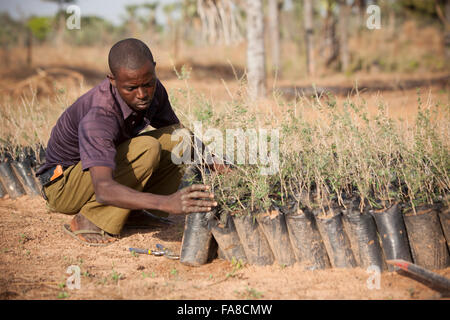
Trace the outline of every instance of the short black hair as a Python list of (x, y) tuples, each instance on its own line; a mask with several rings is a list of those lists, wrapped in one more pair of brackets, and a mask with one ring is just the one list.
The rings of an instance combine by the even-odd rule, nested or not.
[(149, 61), (154, 62), (153, 56), (150, 50), (146, 44), (140, 40), (133, 38), (127, 38), (116, 43), (110, 50), (108, 57), (108, 62), (110, 70), (113, 75), (117, 75), (118, 70), (122, 68), (134, 70), (141, 68), (143, 65)]

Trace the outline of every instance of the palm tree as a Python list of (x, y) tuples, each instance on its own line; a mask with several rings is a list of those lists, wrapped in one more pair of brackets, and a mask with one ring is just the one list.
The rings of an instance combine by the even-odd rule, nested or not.
[(246, 12), (247, 16), (247, 76), (249, 97), (253, 100), (257, 98), (264, 97), (266, 93), (265, 82), (265, 58), (264, 35), (264, 20), (262, 0), (247, 0)]

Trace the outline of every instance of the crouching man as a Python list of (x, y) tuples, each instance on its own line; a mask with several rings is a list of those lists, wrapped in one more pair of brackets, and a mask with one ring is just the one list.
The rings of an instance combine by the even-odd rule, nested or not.
[[(46, 163), (36, 172), (43, 186), (43, 195), (52, 210), (74, 215), (70, 225), (65, 225), (64, 230), (79, 240), (90, 245), (106, 245), (116, 240), (112, 235), (118, 235), (132, 212), (147, 209), (162, 216), (170, 214), (188, 214), (194, 212), (207, 212), (217, 205), (206, 185), (194, 185), (178, 190), (183, 173), (182, 166), (173, 163), (171, 156), (172, 149), (181, 141), (172, 141), (172, 132), (182, 127), (170, 104), (166, 90), (157, 77), (155, 69), (156, 64), (150, 50), (142, 41), (135, 39), (126, 39), (114, 44), (109, 53), (108, 60), (110, 72), (105, 80), (82, 96), (61, 115), (52, 131), (47, 147)], [(148, 124), (157, 129), (139, 134)]]

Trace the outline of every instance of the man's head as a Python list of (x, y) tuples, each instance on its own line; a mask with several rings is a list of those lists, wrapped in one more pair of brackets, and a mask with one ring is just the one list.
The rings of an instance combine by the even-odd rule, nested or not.
[(136, 111), (142, 111), (149, 107), (154, 95), (157, 80), (155, 72), (155, 63), (150, 49), (141, 40), (130, 38), (117, 42), (111, 49), (109, 53), (108, 60), (109, 67), (111, 72), (108, 76), (112, 85), (117, 88), (120, 95), (130, 108)]

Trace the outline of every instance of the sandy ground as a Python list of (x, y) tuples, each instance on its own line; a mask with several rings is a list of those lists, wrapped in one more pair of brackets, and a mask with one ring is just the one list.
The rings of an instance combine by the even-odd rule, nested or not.
[[(448, 299), (425, 285), (395, 272), (382, 273), (379, 289), (369, 289), (367, 284), (370, 274), (361, 268), (306, 271), (298, 265), (288, 267), (274, 266), (263, 267), (247, 266), (237, 268), (227, 261), (216, 259), (211, 263), (198, 267), (188, 267), (175, 260), (146, 255), (133, 255), (128, 251), (128, 247), (153, 248), (158, 242), (176, 251), (180, 251), (184, 220), (182, 216), (169, 217), (177, 223), (168, 227), (156, 227), (152, 229), (124, 229), (118, 241), (107, 247), (88, 247), (76, 241), (62, 231), (62, 224), (70, 222), (71, 216), (48, 212), (43, 199), (26, 196), (16, 200), (0, 199), (0, 299), (160, 299), (244, 299), (267, 299), (271, 300), (314, 299)], [(78, 266), (81, 272), (80, 289), (69, 289), (65, 284), (70, 275), (66, 273), (69, 266)], [(450, 278), (450, 268), (436, 271)]]

